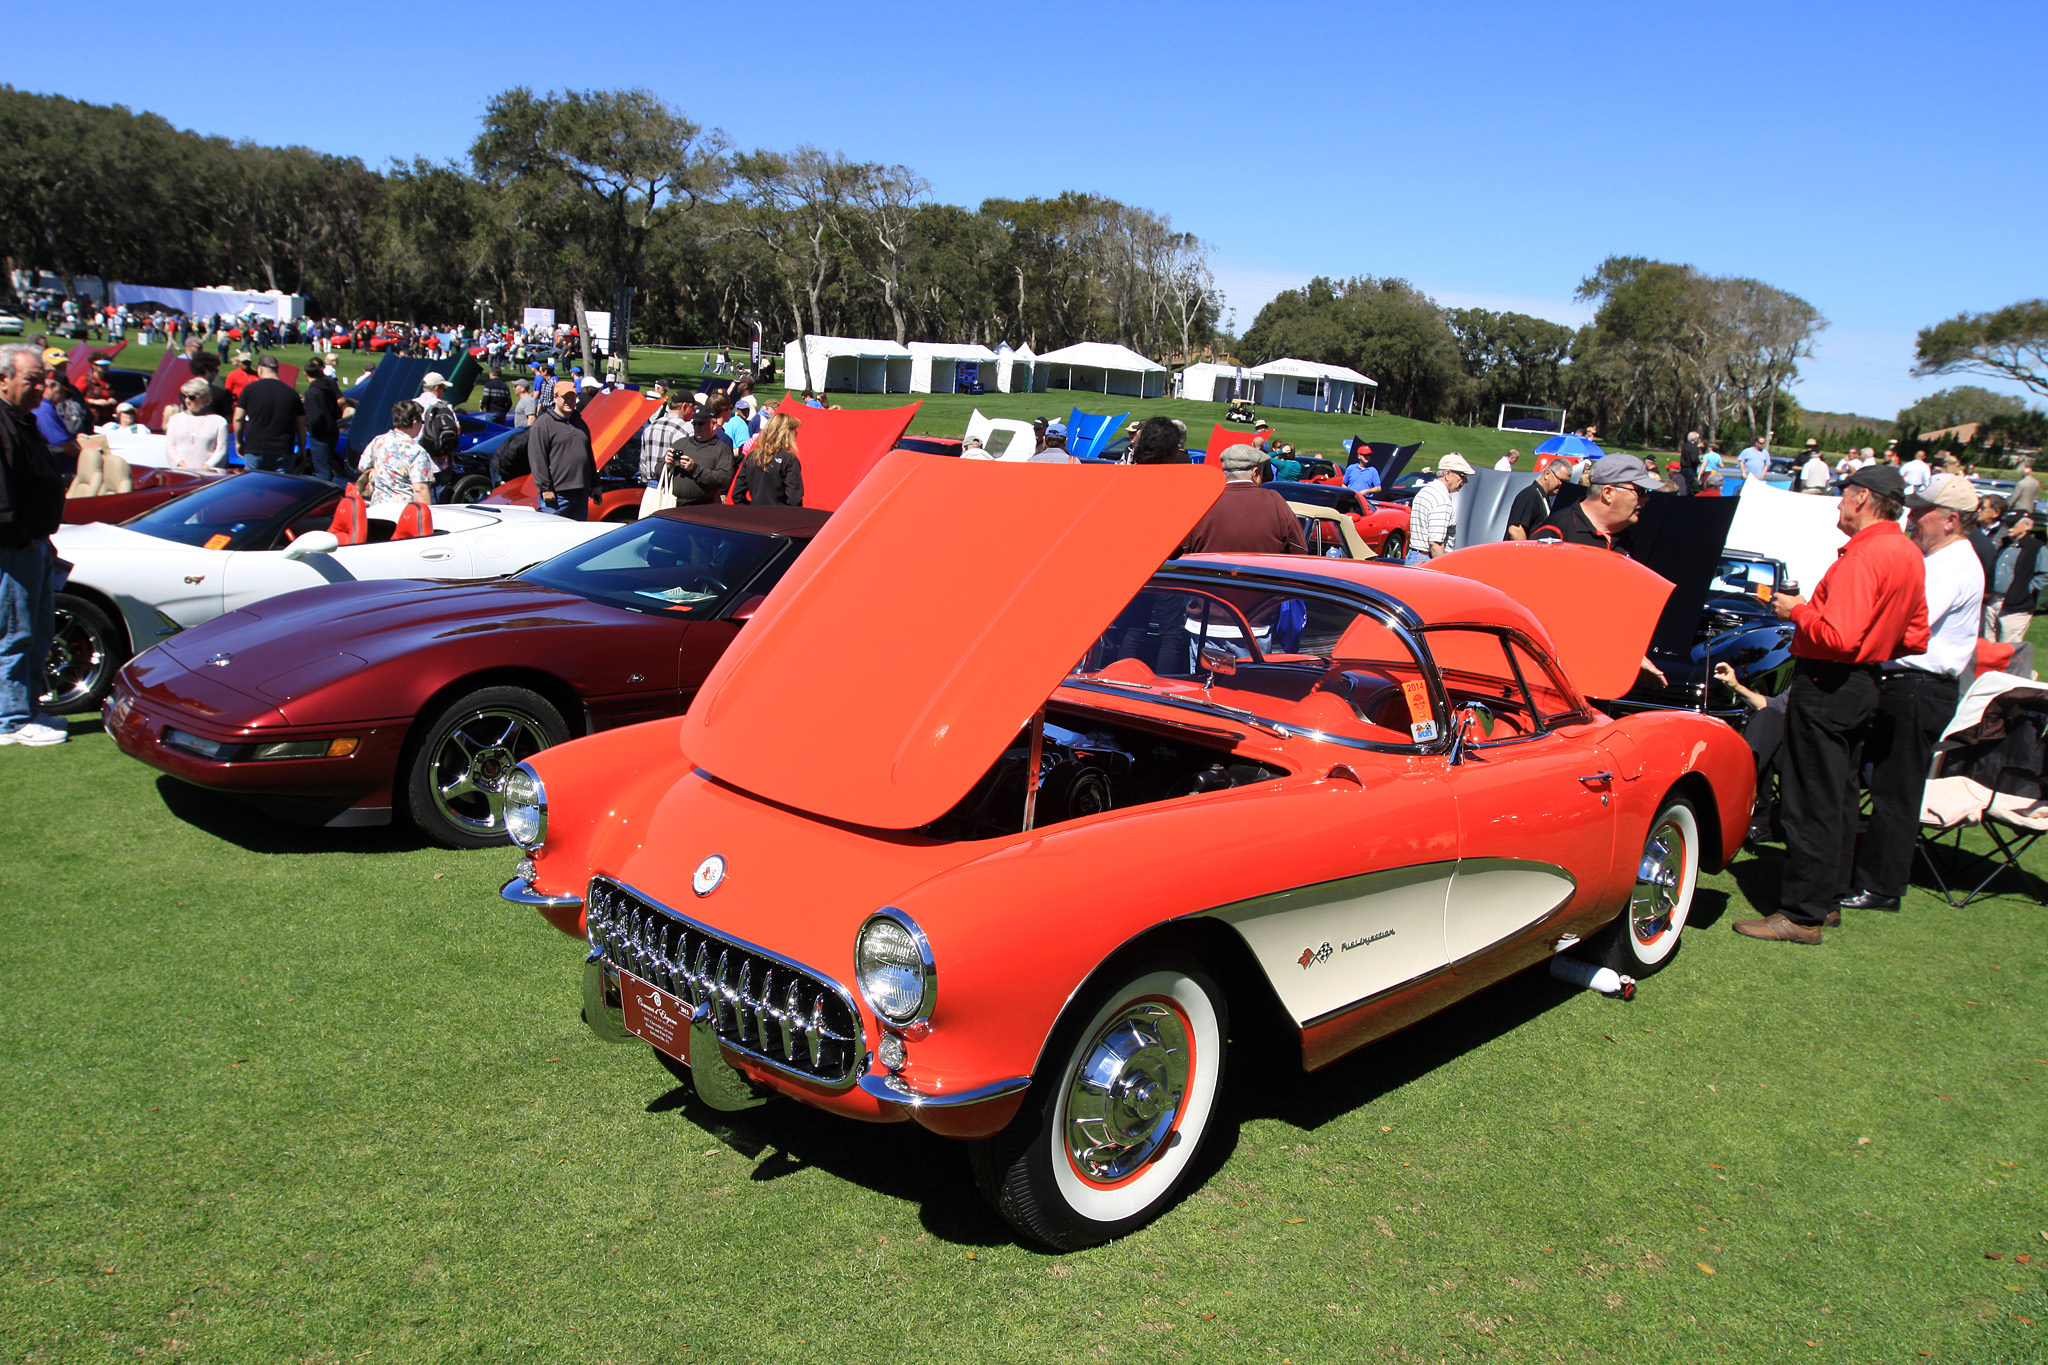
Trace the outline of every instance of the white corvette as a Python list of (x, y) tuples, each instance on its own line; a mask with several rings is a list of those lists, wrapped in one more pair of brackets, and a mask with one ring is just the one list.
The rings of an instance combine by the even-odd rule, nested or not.
[(341, 493), (336, 486), (309, 478), (251, 471), (199, 488), (121, 524), (64, 525), (54, 539), (58, 556), (73, 566), (58, 599), (44, 708), (58, 715), (89, 711), (101, 704), (121, 663), (165, 636), (269, 597), (322, 583), (393, 578), (474, 579), (511, 574), (613, 528), (599, 522), (575, 522), (518, 506), (438, 505), (432, 508), (432, 534), (393, 539), (397, 509), (371, 511), (369, 543), (342, 545), (328, 531)]

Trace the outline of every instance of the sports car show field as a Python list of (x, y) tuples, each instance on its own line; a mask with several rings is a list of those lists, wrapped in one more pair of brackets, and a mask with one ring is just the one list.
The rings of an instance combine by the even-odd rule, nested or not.
[(2048, 946), (2036, 885), (2014, 878), (1961, 912), (1917, 886), (1900, 915), (1856, 914), (1818, 950), (1752, 943), (1727, 929), (1776, 887), (1775, 845), (1705, 879), (1677, 958), (1626, 1004), (1526, 972), (1308, 1077), (1286, 1057), (1237, 1062), (1222, 1100), (1224, 1134), (1185, 1200), (1125, 1239), (1066, 1256), (1026, 1249), (977, 1195), (963, 1147), (908, 1124), (872, 1128), (785, 1102), (732, 1115), (710, 1111), (643, 1046), (604, 1046), (578, 1020), (580, 960), (539, 917), (498, 899), (513, 853), (436, 849), (404, 827), (323, 832), (282, 824), (129, 761), (83, 716), (69, 745), (0, 757), (0, 795), (19, 812), (0, 862), (12, 914), (0, 958), (7, 1082), (0, 1104), (0, 1351), (13, 1360), (371, 1361), (1220, 1360), (2042, 1361), (2047, 1328)]

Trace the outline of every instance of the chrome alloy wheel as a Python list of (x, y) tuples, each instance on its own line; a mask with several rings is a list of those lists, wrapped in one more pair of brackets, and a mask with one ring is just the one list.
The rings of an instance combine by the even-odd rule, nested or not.
[(107, 667), (106, 643), (76, 614), (59, 606), (54, 615), (54, 627), (47, 656), (46, 671), (47, 697), (53, 710), (72, 705), (92, 690)]
[(549, 737), (535, 718), (513, 709), (486, 708), (462, 717), (447, 729), (432, 757), (429, 778), (437, 809), (452, 825), (477, 836), (504, 834), (503, 786), (517, 764), (550, 745)]
[(1628, 912), (1631, 932), (1640, 944), (1652, 944), (1670, 930), (1678, 913), (1687, 878), (1689, 842), (1687, 832), (1673, 812), (1667, 812), (1664, 819), (1653, 829), (1646, 842)]
[(1175, 1005), (1155, 999), (1133, 1001), (1110, 1018), (1095, 1034), (1072, 1078), (1065, 1105), (1065, 1147), (1076, 1174), (1093, 1184), (1111, 1185), (1130, 1178), (1170, 1144), (1180, 1118), (1194, 1062), (1187, 1019)]

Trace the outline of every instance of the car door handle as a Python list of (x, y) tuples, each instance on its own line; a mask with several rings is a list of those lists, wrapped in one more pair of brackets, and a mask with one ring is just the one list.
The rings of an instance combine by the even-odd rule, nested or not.
[(427, 560), (444, 560), (450, 557), (449, 552), (444, 550), (425, 550), (420, 552), (420, 558)]
[(1606, 771), (1580, 776), (1577, 780), (1584, 784), (1589, 786), (1611, 782), (1614, 774), (1610, 771)]

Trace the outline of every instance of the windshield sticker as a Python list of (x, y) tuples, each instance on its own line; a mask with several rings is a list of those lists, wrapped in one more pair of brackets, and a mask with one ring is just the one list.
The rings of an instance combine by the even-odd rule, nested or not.
[(210, 537), (204, 542), (203, 547), (209, 550), (221, 550), (227, 548), (231, 541), (231, 536), (227, 534), (217, 534)]
[(1436, 739), (1438, 732), (1426, 684), (1421, 679), (1402, 682), (1402, 690), (1410, 715), (1411, 722), (1410, 729), (1413, 743), (1430, 743)]

